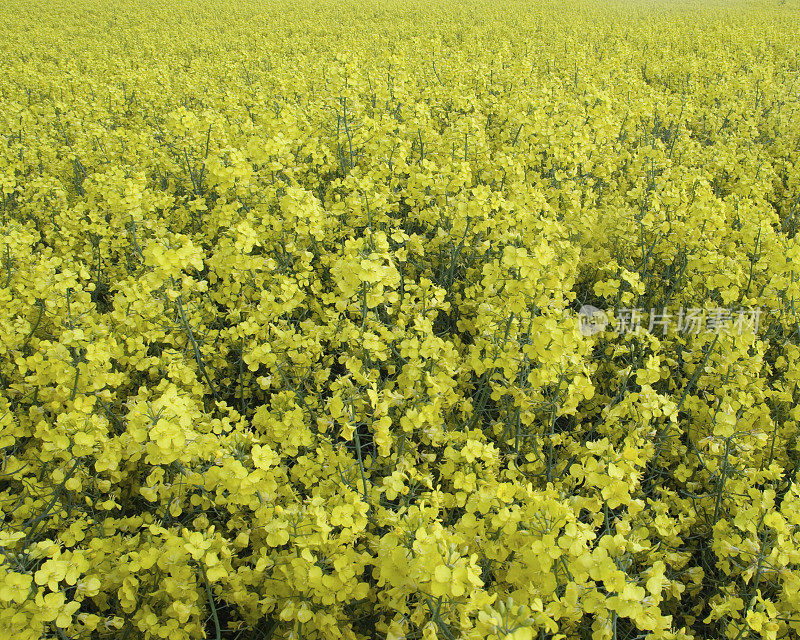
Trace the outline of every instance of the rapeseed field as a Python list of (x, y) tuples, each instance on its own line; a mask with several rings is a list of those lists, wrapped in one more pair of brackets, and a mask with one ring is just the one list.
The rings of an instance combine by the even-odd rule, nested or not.
[(0, 635), (1, 640), (457, 640), (780, 640), (800, 637), (800, 80), (800, 2), (764, 2), (394, 1), (293, 2), (9, 0), (0, 9)]

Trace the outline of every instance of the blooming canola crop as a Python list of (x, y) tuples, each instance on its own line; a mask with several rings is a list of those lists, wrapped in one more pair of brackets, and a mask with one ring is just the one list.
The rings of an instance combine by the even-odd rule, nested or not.
[(573, 1), (292, 3), (275, 0), (116, 3), (9, 0), (0, 10), (0, 634), (16, 639), (327, 639), (776, 640), (800, 635), (800, 450), (798, 443), (800, 364), (800, 171), (798, 2), (701, 3), (690, 8), (660, 0), (602, 4)]

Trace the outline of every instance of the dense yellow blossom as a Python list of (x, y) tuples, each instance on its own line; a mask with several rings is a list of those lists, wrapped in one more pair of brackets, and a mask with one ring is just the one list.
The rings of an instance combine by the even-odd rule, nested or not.
[[(0, 637), (24, 640), (246, 639), (775, 640), (800, 636), (800, 317), (800, 168), (798, 2), (594, 3), (576, 1), (292, 3), (274, 0), (119, 3), (9, 0), (0, 14)], [(586, 307), (602, 312), (598, 331), (579, 331)]]

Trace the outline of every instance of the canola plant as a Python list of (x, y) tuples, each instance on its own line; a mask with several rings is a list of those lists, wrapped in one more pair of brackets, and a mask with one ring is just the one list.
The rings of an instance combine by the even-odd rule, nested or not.
[(536, 2), (266, 2), (54, 0), (45, 4), (9, 0), (0, 12), (0, 636), (15, 640), (269, 640), (481, 640), (775, 640), (800, 637), (800, 317), (800, 131), (799, 3)]

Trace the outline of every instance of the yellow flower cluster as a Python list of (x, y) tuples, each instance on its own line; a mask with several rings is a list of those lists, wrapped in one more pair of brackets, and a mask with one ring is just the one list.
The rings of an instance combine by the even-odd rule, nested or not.
[[(544, 0), (316, 3), (269, 0), (118, 3), (8, 0), (0, 11), (0, 637), (16, 640), (223, 639), (773, 640), (800, 637), (800, 243), (799, 2), (703, 3), (693, 8), (636, 0), (623, 4)], [(588, 333), (578, 329), (586, 307), (602, 311), (609, 325)], [(632, 309), (645, 314), (642, 330), (614, 330), (633, 324)], [(728, 331), (741, 309), (761, 315)], [(699, 318), (707, 320), (702, 331), (680, 330)]]

